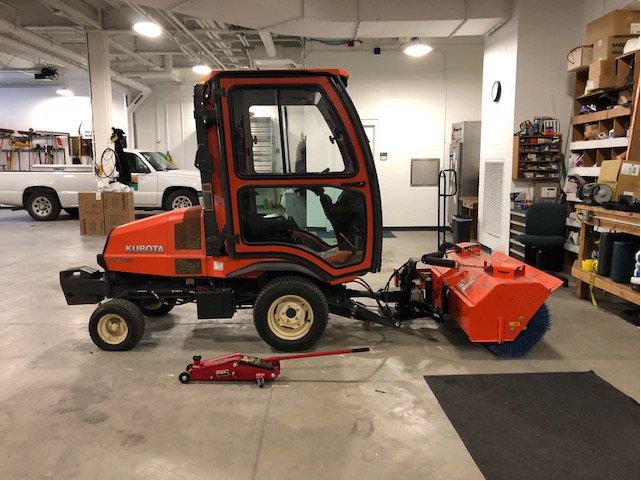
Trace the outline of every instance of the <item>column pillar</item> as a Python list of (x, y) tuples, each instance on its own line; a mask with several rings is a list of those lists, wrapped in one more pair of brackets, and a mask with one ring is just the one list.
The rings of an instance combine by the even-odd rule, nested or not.
[(87, 30), (87, 43), (92, 112), (94, 159), (98, 163), (104, 150), (112, 147), (110, 142), (112, 123), (112, 92), (108, 40), (106, 33), (100, 30)]

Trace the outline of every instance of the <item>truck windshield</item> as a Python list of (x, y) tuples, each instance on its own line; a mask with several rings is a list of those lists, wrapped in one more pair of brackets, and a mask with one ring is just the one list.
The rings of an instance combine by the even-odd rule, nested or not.
[(177, 170), (177, 167), (170, 163), (161, 155), (155, 152), (140, 152), (145, 158), (152, 166), (156, 171)]

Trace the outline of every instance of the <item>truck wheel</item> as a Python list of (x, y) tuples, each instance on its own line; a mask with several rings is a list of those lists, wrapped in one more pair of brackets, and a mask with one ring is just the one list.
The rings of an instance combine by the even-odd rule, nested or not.
[(143, 336), (145, 328), (145, 320), (140, 308), (133, 302), (123, 299), (114, 299), (104, 303), (97, 308), (92, 315), (89, 322), (89, 332), (92, 340), (100, 349), (108, 351), (126, 351), (135, 347)]
[(30, 194), (27, 200), (26, 208), (31, 217), (35, 220), (40, 221), (47, 221), (56, 219), (60, 213), (61, 209), (61, 206), (56, 194), (53, 192), (42, 190)]
[(254, 307), (254, 324), (261, 338), (269, 345), (280, 351), (300, 351), (308, 349), (315, 345), (322, 335), (327, 325), (329, 312), (326, 297), (317, 285), (305, 278), (296, 276), (285, 276), (274, 279), (264, 287), (256, 299)]
[(165, 204), (165, 210), (172, 210), (182, 208), (191, 207), (199, 204), (197, 195), (191, 191), (183, 189), (178, 190), (174, 191), (168, 195)]
[(141, 310), (143, 314), (147, 316), (158, 317), (164, 316), (168, 313), (175, 307), (176, 303), (175, 299), (171, 299), (158, 298), (160, 299), (146, 300), (142, 300), (137, 303)]

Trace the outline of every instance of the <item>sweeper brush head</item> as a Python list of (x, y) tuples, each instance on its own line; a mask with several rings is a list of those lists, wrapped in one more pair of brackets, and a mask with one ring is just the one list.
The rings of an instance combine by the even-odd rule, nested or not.
[(523, 356), (529, 352), (541, 339), (551, 326), (550, 315), (547, 307), (544, 303), (533, 316), (528, 323), (526, 328), (516, 337), (514, 341), (501, 343), (486, 343), (486, 346), (496, 355), (507, 358), (518, 358)]

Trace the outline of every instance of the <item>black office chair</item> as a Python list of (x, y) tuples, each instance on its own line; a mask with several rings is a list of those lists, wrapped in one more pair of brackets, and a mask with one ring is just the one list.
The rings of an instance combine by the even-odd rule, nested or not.
[(531, 205), (527, 211), (525, 234), (519, 235), (517, 239), (525, 245), (526, 257), (526, 263), (546, 272), (562, 280), (566, 288), (568, 284), (568, 278), (553, 271), (562, 271), (564, 259), (564, 248), (566, 229), (566, 208), (565, 204), (539, 202)]

